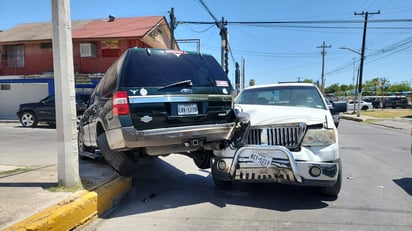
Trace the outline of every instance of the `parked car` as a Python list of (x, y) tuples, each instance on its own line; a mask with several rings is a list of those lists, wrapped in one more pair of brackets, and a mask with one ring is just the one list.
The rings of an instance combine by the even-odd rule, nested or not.
[(383, 101), (383, 108), (394, 108), (394, 109), (399, 107), (400, 108), (410, 108), (410, 104), (407, 98), (405, 97), (385, 97)]
[[(366, 110), (373, 109), (373, 106), (371, 102), (361, 101), (360, 104), (360, 109), (362, 110)], [(347, 110), (353, 110), (358, 108), (358, 101), (354, 101), (352, 100), (347, 102)]]
[[(55, 95), (50, 95), (45, 98), (39, 101), (39, 102), (20, 104), (19, 109), (16, 114), (23, 127), (36, 127), (39, 123), (44, 122), (52, 126), (54, 126), (56, 122), (55, 113)], [(76, 112), (79, 119), (85, 109), (85, 104), (86, 106), (90, 95), (89, 93), (76, 93), (75, 98), (76, 96)]]
[(154, 157), (171, 154), (184, 154), (194, 159), (195, 164), (200, 168), (210, 168), (211, 147), (215, 143), (223, 142), (227, 137), (234, 124), (235, 117), (232, 108), (232, 86), (226, 75), (220, 66), (212, 56), (198, 53), (175, 50), (133, 48), (126, 51), (108, 70), (91, 95), (88, 107), (84, 113), (80, 123), (79, 136), (79, 152), (84, 153), (100, 149), (103, 157), (120, 175), (131, 176), (137, 170), (137, 163), (140, 158)]
[(320, 91), (315, 85), (303, 83), (283, 83), (279, 84), (257, 86), (246, 88), (235, 99), (235, 108), (240, 112), (237, 114), (239, 122), (230, 137), (230, 143), (224, 150), (215, 150), (211, 162), (211, 170), (214, 182), (218, 186), (227, 185), (234, 181), (281, 183), (317, 187), (323, 193), (336, 197), (340, 191), (342, 182), (342, 166), (339, 154), (339, 144), (338, 133), (331, 114), (325, 100)]

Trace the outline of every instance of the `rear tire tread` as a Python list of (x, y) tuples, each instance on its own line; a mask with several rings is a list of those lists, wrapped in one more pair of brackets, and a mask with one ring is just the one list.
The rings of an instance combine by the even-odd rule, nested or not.
[(120, 175), (128, 177), (132, 176), (137, 169), (137, 164), (123, 152), (111, 150), (108, 144), (106, 136), (103, 132), (102, 134), (101, 134), (97, 137), (98, 145), (103, 156), (106, 161), (110, 164), (113, 169), (117, 171)]

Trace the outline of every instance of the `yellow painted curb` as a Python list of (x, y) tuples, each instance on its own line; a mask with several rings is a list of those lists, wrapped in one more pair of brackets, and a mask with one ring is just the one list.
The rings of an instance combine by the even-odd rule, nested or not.
[(5, 228), (4, 231), (37, 230), (41, 231), (46, 230), (70, 230), (84, 223), (97, 215), (100, 215), (107, 211), (117, 204), (121, 199), (131, 188), (131, 178), (128, 178), (120, 176), (103, 185), (94, 191), (90, 191), (83, 190), (76, 193), (74, 195), (58, 204), (45, 209), (42, 211), (15, 224)]

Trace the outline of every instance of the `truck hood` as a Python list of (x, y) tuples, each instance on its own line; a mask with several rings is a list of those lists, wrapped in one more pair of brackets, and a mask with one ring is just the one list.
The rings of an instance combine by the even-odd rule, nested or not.
[(330, 128), (334, 122), (332, 118), (329, 110), (320, 108), (320, 109), (315, 108), (299, 107), (280, 106), (264, 105), (256, 105), (238, 104), (234, 106), (241, 111), (248, 113), (250, 116), (251, 126), (268, 125), (274, 124), (293, 123), (303, 122), (308, 125), (319, 124), (323, 124), (326, 117), (328, 124)]

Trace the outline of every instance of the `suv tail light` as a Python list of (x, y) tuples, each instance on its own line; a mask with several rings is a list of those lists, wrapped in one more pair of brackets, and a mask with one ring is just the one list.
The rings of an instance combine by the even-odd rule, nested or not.
[(120, 92), (115, 92), (112, 103), (112, 110), (113, 116), (122, 115), (126, 115), (130, 113), (130, 110), (128, 100), (128, 95), (126, 91), (118, 91)]

